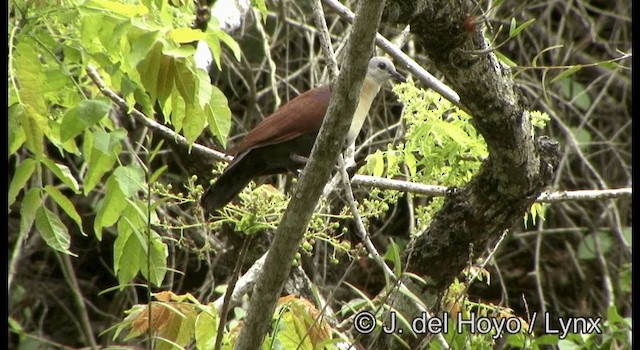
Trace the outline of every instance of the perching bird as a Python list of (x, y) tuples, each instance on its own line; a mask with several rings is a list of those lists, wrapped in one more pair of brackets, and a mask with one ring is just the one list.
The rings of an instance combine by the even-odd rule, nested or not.
[[(284, 173), (302, 168), (311, 151), (329, 105), (331, 94), (329, 86), (322, 86), (305, 92), (285, 104), (251, 130), (240, 144), (227, 152), (236, 156), (213, 185), (209, 187), (202, 197), (201, 204), (205, 212), (212, 213), (228, 204), (252, 179), (260, 176)], [(360, 98), (349, 130), (345, 142), (345, 148), (353, 143), (361, 130), (373, 100), (383, 83), (392, 78), (403, 83), (406, 79), (396, 71), (393, 63), (385, 57), (373, 57), (369, 62), (366, 76), (361, 89)]]

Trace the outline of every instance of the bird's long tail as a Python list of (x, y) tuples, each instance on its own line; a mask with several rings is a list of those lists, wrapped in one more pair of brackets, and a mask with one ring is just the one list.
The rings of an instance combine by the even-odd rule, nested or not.
[(252, 177), (251, 173), (246, 171), (245, 170), (241, 163), (234, 160), (234, 162), (228, 166), (215, 183), (206, 190), (201, 199), (201, 204), (206, 213), (210, 213), (211, 214), (222, 208), (237, 196), (248, 184), (251, 181)]

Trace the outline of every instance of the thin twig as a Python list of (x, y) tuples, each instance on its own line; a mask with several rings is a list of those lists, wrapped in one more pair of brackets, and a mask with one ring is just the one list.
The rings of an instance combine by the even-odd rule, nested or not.
[(226, 319), (235, 286), (241, 271), (252, 236), (248, 234), (245, 238), (242, 246), (233, 272), (224, 295), (222, 308), (219, 314), (219, 323), (217, 331), (214, 349), (217, 350), (221, 349)]
[(337, 78), (339, 71), (337, 62), (332, 45), (330, 36), (321, 2), (321, 0), (312, 0), (311, 2), (315, 23), (319, 30), (319, 34), (322, 50), (328, 61), (327, 66), (332, 80)]
[(260, 34), (262, 39), (264, 53), (269, 67), (269, 81), (274, 98), (274, 110), (276, 110), (280, 107), (281, 103), (281, 99), (278, 93), (276, 77), (276, 65), (271, 55), (271, 51), (269, 43), (269, 37), (264, 27), (260, 18), (260, 15), (257, 9), (254, 9), (253, 13), (254, 15), (256, 28)]
[(346, 199), (356, 225), (356, 231), (363, 242), (368, 252), (374, 259), (390, 279), (395, 282), (397, 279), (393, 272), (384, 261), (370, 239), (356, 205), (355, 201), (349, 180), (349, 176), (346, 170), (346, 166), (342, 155), (338, 155), (338, 166), (342, 179), (345, 195), (346, 193)]
[(73, 268), (73, 265), (68, 254), (56, 252), (56, 256), (57, 256), (61, 265), (63, 273), (68, 284), (72, 292), (73, 299), (79, 312), (80, 323), (85, 337), (91, 349), (97, 350), (98, 346), (95, 340), (91, 326), (91, 322), (84, 302), (84, 298)]

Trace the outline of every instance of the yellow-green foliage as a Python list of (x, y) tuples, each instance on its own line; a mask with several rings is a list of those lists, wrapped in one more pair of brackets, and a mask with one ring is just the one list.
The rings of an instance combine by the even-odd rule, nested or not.
[[(367, 166), (362, 170), (365, 174), (390, 178), (399, 178), (418, 183), (446, 186), (460, 186), (468, 182), (487, 155), (486, 143), (470, 123), (471, 117), (434, 92), (418, 88), (412, 83), (396, 85), (394, 90), (405, 107), (403, 117), (406, 127), (405, 142), (397, 145), (388, 145), (386, 150), (379, 150), (367, 158)], [(363, 202), (363, 213), (378, 215), (391, 203), (397, 201), (398, 192), (373, 190), (369, 199)], [(435, 199), (428, 207), (416, 208), (416, 219), (425, 223), (429, 221), (431, 216), (440, 206), (442, 201)]]

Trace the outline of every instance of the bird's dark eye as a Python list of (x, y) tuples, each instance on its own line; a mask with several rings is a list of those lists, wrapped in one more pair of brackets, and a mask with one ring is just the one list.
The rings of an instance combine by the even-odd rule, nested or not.
[(380, 69), (384, 69), (382, 70), (386, 69), (386, 64), (384, 62), (380, 62), (381, 63), (378, 63), (377, 67)]

